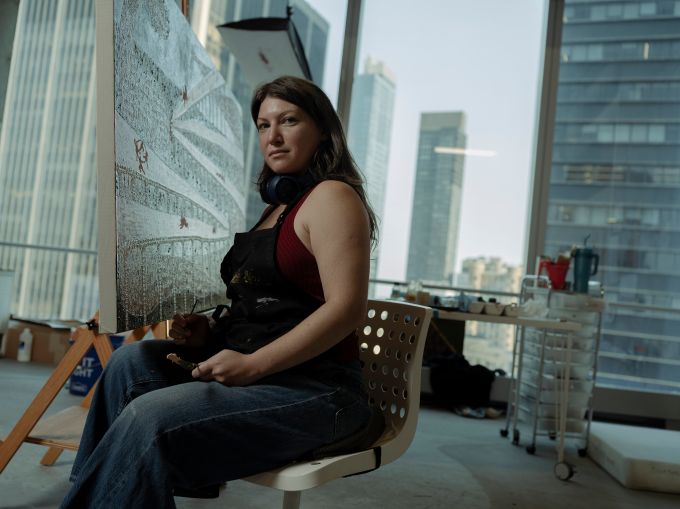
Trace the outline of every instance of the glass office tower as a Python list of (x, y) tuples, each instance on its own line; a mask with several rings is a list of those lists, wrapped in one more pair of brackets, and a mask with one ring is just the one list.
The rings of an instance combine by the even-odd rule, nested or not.
[(465, 114), (460, 112), (421, 113), (421, 118), (412, 212), (407, 270), (407, 279), (424, 281), (440, 284), (453, 284), (459, 228), (464, 161), (463, 152), (466, 146), (465, 123)]
[(545, 250), (549, 256), (584, 242), (585, 237), (600, 256), (598, 274), (592, 278), (603, 282), (609, 304), (604, 319), (598, 369), (598, 383), (666, 391), (680, 391), (680, 315), (671, 311), (680, 307), (680, 96), (680, 2), (667, 0), (614, 2), (571, 0), (565, 6)]
[(95, 79), (94, 47), (95, 43), (95, 13), (93, 0), (33, 0), (19, 2), (0, 142), (0, 269), (13, 271), (15, 275), (15, 293), (11, 311), (17, 315), (38, 318), (90, 318), (98, 306), (96, 252)]
[[(369, 201), (379, 219), (382, 219), (384, 206), (395, 97), (395, 79), (391, 71), (381, 62), (373, 60), (369, 56), (366, 60), (363, 73), (357, 75), (354, 79), (348, 131), (348, 143), (353, 156), (366, 181), (367, 192)], [(376, 278), (377, 256), (377, 248), (371, 256), (371, 275)]]

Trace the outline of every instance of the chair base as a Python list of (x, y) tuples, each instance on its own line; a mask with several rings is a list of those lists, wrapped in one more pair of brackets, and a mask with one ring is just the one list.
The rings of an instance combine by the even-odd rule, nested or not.
[(301, 491), (284, 491), (283, 503), (282, 508), (285, 509), (299, 509), (300, 505), (301, 495)]
[[(180, 497), (190, 498), (207, 499), (212, 499), (219, 498), (220, 490), (221, 485), (213, 485), (194, 489), (190, 489), (182, 488), (178, 487), (173, 489), (173, 496)], [(226, 483), (224, 485), (226, 488)]]

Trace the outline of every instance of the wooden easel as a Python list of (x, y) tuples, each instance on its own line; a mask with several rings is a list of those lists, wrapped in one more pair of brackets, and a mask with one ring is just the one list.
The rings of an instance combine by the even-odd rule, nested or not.
[[(108, 334), (99, 334), (98, 329), (98, 314), (84, 327), (77, 329), (72, 336), (75, 340), (44, 385), (9, 434), (4, 442), (0, 442), (0, 474), (24, 442), (48, 446), (48, 450), (39, 463), (48, 466), (53, 465), (64, 449), (77, 450), (87, 414), (96, 385), (94, 384), (79, 406), (72, 406), (44, 420), (40, 420), (43, 415), (87, 352), (93, 345), (103, 368), (112, 354), (112, 347)], [(156, 338), (167, 338), (167, 322), (163, 321), (153, 325), (136, 329), (125, 339), (124, 344), (140, 340), (151, 329)]]

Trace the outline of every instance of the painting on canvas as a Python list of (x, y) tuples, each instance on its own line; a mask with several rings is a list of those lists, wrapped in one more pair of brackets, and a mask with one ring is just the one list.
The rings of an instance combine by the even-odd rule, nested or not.
[(244, 228), (245, 184), (240, 107), (173, 0), (117, 0), (97, 2), (97, 123), (100, 293), (100, 329), (109, 332), (129, 330), (171, 318), (175, 313), (212, 308), (225, 300), (225, 289), (219, 274), (220, 262), (231, 244), (234, 233)]

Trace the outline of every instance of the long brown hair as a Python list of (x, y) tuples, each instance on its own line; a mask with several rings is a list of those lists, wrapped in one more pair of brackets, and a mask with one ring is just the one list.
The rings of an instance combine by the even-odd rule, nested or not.
[[(370, 238), (375, 245), (378, 234), (377, 218), (368, 201), (364, 187), (364, 180), (348, 148), (343, 128), (339, 118), (329, 99), (323, 91), (311, 81), (291, 76), (283, 76), (260, 86), (255, 90), (251, 104), (251, 116), (256, 124), (262, 102), (268, 97), (273, 97), (292, 103), (306, 112), (313, 120), (322, 133), (326, 135), (326, 139), (321, 142), (314, 155), (308, 172), (315, 183), (325, 180), (336, 180), (344, 182), (351, 186), (359, 196), (367, 211), (369, 219)], [(256, 182), (260, 190), (274, 173), (265, 162)]]

